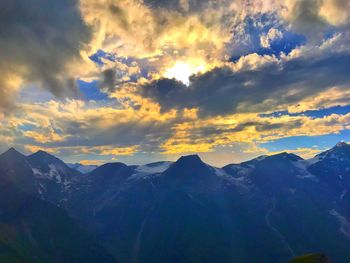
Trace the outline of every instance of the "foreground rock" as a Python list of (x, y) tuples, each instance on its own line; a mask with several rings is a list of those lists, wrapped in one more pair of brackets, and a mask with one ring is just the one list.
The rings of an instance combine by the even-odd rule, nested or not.
[(303, 256), (299, 257), (298, 257), (288, 262), (291, 263), (331, 263), (325, 255), (321, 254), (310, 254), (306, 255)]

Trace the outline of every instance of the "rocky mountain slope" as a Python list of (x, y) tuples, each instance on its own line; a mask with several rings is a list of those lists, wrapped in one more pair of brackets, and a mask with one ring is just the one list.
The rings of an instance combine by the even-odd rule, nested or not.
[[(41, 166), (35, 156), (26, 157), (11, 148), (10, 150), (0, 156), (0, 262), (5, 263), (19, 262), (24, 263), (44, 263), (48, 262), (63, 263), (89, 262), (94, 263), (105, 262), (109, 263), (117, 262), (92, 236), (85, 231), (62, 209), (50, 202), (45, 201), (47, 195), (42, 193), (42, 188), (54, 184), (53, 190), (65, 184), (66, 180), (57, 178), (68, 174), (63, 174), (64, 165), (60, 160), (49, 159), (57, 162), (50, 167)], [(36, 172), (40, 170), (40, 177)], [(49, 199), (56, 202), (56, 198)], [(57, 192), (51, 192), (55, 196)]]
[(264, 156), (239, 164), (233, 164), (220, 168), (210, 166), (203, 162), (197, 155), (185, 156), (174, 162), (161, 162), (140, 166), (129, 166), (122, 163), (111, 163), (100, 166), (85, 175), (71, 168), (55, 157), (44, 152), (39, 152), (29, 156), (24, 156), (12, 149), (0, 157), (0, 177), (5, 185), (15, 185), (24, 192), (63, 209), (84, 229), (103, 245), (106, 250), (121, 262), (257, 262), (286, 262), (299, 255), (316, 251), (321, 251), (328, 255), (333, 263), (350, 262), (350, 164), (350, 146), (341, 142), (331, 149), (307, 161), (293, 154), (283, 153), (270, 156)]

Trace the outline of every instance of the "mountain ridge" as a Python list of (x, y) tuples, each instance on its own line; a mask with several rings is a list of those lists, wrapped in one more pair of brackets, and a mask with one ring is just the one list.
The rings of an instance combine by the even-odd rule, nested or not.
[[(262, 160), (266, 158), (288, 158), (296, 160), (309, 160), (314, 159), (319, 156), (327, 155), (331, 152), (337, 151), (345, 149), (350, 152), (350, 145), (345, 142), (341, 141), (328, 150), (326, 150), (317, 154), (313, 157), (308, 159), (304, 159), (301, 157), (293, 153), (283, 152), (278, 153), (270, 155), (264, 155), (260, 156), (238, 163), (229, 163), (219, 168), (222, 168), (233, 165), (241, 165), (258, 161)], [(39, 155), (41, 159), (44, 156), (49, 157), (53, 160), (59, 161), (64, 163), (69, 166), (72, 166), (77, 164), (83, 165), (79, 163), (66, 163), (61, 160), (55, 156), (42, 150), (39, 150), (34, 153), (27, 155), (25, 155), (18, 151), (14, 147), (10, 147), (7, 151), (3, 152), (0, 156), (10, 152), (19, 156), (23, 156), (29, 159)], [(179, 157), (175, 163), (179, 161), (187, 160), (196, 161), (204, 163), (198, 154), (189, 154), (191, 155), (186, 155)], [(106, 164), (113, 164), (113, 162), (107, 163), (98, 166), (94, 165), (95, 168), (102, 166)], [(161, 162), (152, 162), (145, 165), (155, 164)], [(115, 164), (125, 164), (120, 162), (115, 162)], [(139, 165), (126, 165), (129, 166), (141, 166)]]
[[(350, 234), (347, 230), (350, 225), (350, 175), (347, 169), (350, 165), (350, 153), (341, 151), (349, 145), (339, 144), (322, 154), (326, 158), (303, 159), (295, 154), (283, 153), (260, 157), (238, 164), (232, 164), (219, 168), (205, 164), (198, 155), (181, 156), (176, 162), (159, 162), (142, 165), (127, 165), (123, 163), (107, 163), (86, 174), (79, 173), (65, 165), (62, 170), (62, 161), (53, 162), (54, 158), (43, 152), (35, 155), (44, 158), (29, 158), (13, 150), (4, 156), (14, 157), (15, 161), (9, 163), (21, 164), (21, 159), (26, 172), (17, 176), (21, 178), (31, 178), (37, 188), (32, 194), (64, 210), (82, 226), (116, 258), (122, 262), (163, 262), (178, 263), (180, 258), (190, 259), (196, 262), (254, 262), (257, 256), (262, 263), (285, 263), (296, 255), (306, 254), (311, 251), (323, 251), (336, 263), (346, 263), (350, 258), (349, 244)], [(334, 151), (338, 151), (345, 158), (333, 158)], [(17, 167), (5, 166), (5, 173)]]

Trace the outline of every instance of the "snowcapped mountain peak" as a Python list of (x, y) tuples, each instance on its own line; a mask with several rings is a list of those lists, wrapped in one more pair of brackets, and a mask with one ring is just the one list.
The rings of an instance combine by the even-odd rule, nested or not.
[(332, 148), (317, 155), (315, 156), (321, 160), (326, 159), (333, 159), (346, 160), (350, 159), (350, 145), (342, 141), (340, 142), (339, 142)]
[(340, 147), (349, 146), (346, 142), (342, 141), (338, 142), (335, 146), (335, 147), (340, 148)]
[(334, 147), (327, 151), (326, 152), (336, 152), (340, 153), (338, 152), (350, 151), (350, 145), (343, 141), (339, 142), (334, 146)]

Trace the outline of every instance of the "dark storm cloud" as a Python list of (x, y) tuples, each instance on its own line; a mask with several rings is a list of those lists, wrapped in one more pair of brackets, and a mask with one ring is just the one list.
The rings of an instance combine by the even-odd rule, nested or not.
[(236, 72), (227, 67), (221, 68), (217, 68), (203, 75), (196, 77), (192, 77), (191, 83), (188, 87), (174, 80), (164, 79), (155, 81), (150, 84), (143, 86), (139, 89), (139, 93), (145, 97), (151, 98), (159, 103), (164, 111), (171, 109), (199, 108), (201, 116), (207, 116), (222, 115), (241, 112), (261, 112), (273, 110), (282, 105), (289, 105), (300, 102), (301, 100), (314, 95), (331, 87), (337, 86), (341, 86), (350, 84), (350, 76), (349, 72), (350, 64), (350, 52), (338, 53), (333, 52), (318, 56), (297, 58), (281, 63), (270, 63), (256, 70), (248, 70)]
[(111, 91), (114, 89), (117, 82), (117, 80), (116, 71), (113, 69), (107, 69), (102, 72), (101, 77), (99, 83), (99, 85), (102, 90)]
[(290, 22), (293, 29), (294, 30), (307, 36), (311, 43), (324, 38), (324, 33), (334, 30), (339, 30), (344, 32), (349, 30), (350, 17), (349, 14), (350, 2), (347, 0), (301, 0), (297, 1), (287, 1), (287, 8), (288, 10), (284, 17)]
[(319, 11), (322, 1), (316, 0), (302, 0), (300, 1), (296, 1), (291, 8), (290, 12), (292, 16), (291, 20), (293, 28), (299, 32), (308, 36), (310, 40), (319, 39), (323, 39), (323, 31), (327, 25), (326, 21), (319, 16)]
[[(173, 122), (159, 123), (154, 121), (150, 122), (144, 122), (141, 120), (134, 120), (123, 123), (119, 123), (107, 128), (102, 129), (89, 124), (101, 121), (102, 116), (92, 119), (85, 120), (88, 124), (84, 122), (78, 122), (75, 120), (69, 120), (65, 118), (56, 121), (59, 127), (64, 127), (64, 134), (69, 135), (64, 141), (54, 142), (39, 142), (29, 137), (22, 137), (18, 136), (17, 143), (24, 145), (37, 145), (44, 148), (45, 147), (63, 148), (73, 146), (97, 147), (103, 145), (113, 145), (117, 144), (120, 147), (128, 147), (132, 145), (142, 145), (142, 150), (150, 152), (160, 149), (158, 147), (172, 136), (171, 127), (180, 120), (174, 120)], [(84, 136), (77, 136), (80, 134), (84, 134)]]
[(193, 12), (198, 12), (202, 9), (206, 7), (207, 7), (210, 2), (211, 1), (205, 0), (144, 0), (144, 3), (148, 6), (152, 8), (162, 8), (172, 10), (176, 10), (184, 12), (184, 11)]
[(80, 59), (80, 51), (90, 39), (90, 30), (84, 23), (80, 15), (78, 8), (78, 1), (72, 0), (2, 0), (0, 3), (0, 106), (4, 106), (5, 102), (8, 101), (14, 89), (18, 88), (11, 78), (15, 76), (27, 82), (32, 82), (37, 84), (48, 90), (58, 97), (73, 96), (77, 94), (77, 90), (74, 79), (69, 73), (66, 67), (71, 61)]
[(208, 138), (215, 138), (215, 136), (234, 134), (242, 132), (250, 128), (254, 127), (257, 132), (265, 132), (283, 129), (287, 130), (290, 129), (300, 128), (303, 124), (301, 120), (290, 120), (290, 123), (283, 122), (275, 123), (277, 122), (272, 123), (271, 120), (265, 120), (261, 119), (258, 121), (251, 121), (243, 122), (238, 124), (232, 128), (223, 126), (217, 127), (219, 126), (208, 126), (198, 129), (194, 132), (192, 132), (191, 137), (193, 139)]

